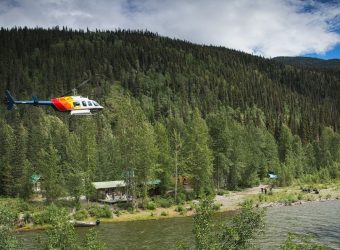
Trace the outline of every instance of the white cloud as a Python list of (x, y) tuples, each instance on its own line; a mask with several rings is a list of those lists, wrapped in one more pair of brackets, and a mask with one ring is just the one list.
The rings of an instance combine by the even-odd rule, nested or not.
[[(340, 35), (332, 31), (340, 27), (339, 20), (340, 4), (324, 4), (316, 1), (284, 0), (181, 0), (86, 0), (24, 0), (18, 1), (0, 0), (0, 24), (5, 27), (21, 26), (36, 27), (66, 26), (74, 28), (107, 29), (123, 28), (128, 29), (146, 29), (167, 36), (188, 40), (196, 43), (211, 44), (236, 49), (269, 57), (282, 55), (293, 56), (308, 53), (323, 53), (330, 49), (340, 42)], [(303, 11), (307, 4), (311, 8), (309, 12)]]

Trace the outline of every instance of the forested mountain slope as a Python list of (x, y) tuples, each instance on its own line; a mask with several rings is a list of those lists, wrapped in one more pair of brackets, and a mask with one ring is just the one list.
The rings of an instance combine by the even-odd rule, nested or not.
[(325, 60), (316, 58), (304, 57), (274, 57), (273, 60), (284, 63), (289, 65), (302, 67), (304, 68), (328, 70), (332, 70), (340, 72), (340, 59), (333, 59)]
[(89, 32), (55, 28), (50, 30), (18, 28), (0, 30), (0, 92), (9, 88), (17, 99), (25, 99), (34, 94), (43, 99), (59, 96), (69, 91), (87, 78), (91, 80), (77, 92), (97, 100), (105, 107), (103, 113), (92, 117), (71, 119), (74, 127), (70, 131), (70, 121), (68, 115), (56, 113), (51, 109), (32, 107), (20, 107), (12, 112), (6, 111), (5, 105), (1, 106), (0, 125), (1, 154), (0, 195), (13, 195), (30, 196), (29, 176), (36, 172), (44, 177), (43, 187), (51, 200), (66, 193), (76, 196), (91, 192), (90, 182), (125, 178), (142, 195), (146, 194), (147, 179), (161, 178), (163, 191), (171, 185), (171, 179), (176, 165), (181, 175), (189, 176), (197, 194), (211, 191), (214, 185), (232, 188), (254, 185), (264, 178), (268, 170), (274, 170), (281, 175), (280, 184), (288, 184), (295, 178), (325, 179), (338, 177), (340, 165), (340, 137), (337, 132), (340, 127), (340, 81), (338, 72), (313, 71), (297, 68), (267, 59), (220, 47), (196, 45), (188, 42), (161, 37), (153, 33), (121, 30)]

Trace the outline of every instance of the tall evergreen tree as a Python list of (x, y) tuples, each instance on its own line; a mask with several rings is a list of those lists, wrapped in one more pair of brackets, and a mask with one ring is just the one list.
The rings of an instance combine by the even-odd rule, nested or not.
[(209, 137), (208, 128), (205, 122), (201, 117), (199, 111), (196, 109), (194, 112), (188, 128), (187, 149), (188, 159), (187, 164), (190, 171), (191, 176), (193, 183), (193, 188), (197, 195), (200, 195), (204, 193), (212, 193), (212, 184), (213, 162), (212, 153), (209, 146)]

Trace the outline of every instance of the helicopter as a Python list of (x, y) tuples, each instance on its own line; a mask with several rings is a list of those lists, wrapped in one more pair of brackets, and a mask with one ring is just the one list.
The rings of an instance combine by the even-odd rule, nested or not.
[(96, 101), (80, 96), (65, 96), (54, 98), (50, 100), (38, 100), (37, 96), (32, 96), (32, 100), (24, 100), (26, 101), (18, 100), (14, 100), (14, 99), (8, 89), (5, 93), (7, 105), (7, 110), (11, 110), (17, 105), (25, 104), (37, 106), (41, 105), (46, 106), (52, 106), (56, 111), (63, 112), (67, 112), (71, 115), (91, 115), (103, 109), (103, 106), (99, 105)]

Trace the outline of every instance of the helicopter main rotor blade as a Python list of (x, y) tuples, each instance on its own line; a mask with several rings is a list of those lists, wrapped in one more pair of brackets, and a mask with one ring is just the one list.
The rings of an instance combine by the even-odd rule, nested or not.
[(74, 91), (75, 90), (79, 88), (84, 85), (92, 79), (92, 77), (88, 78), (90, 79), (85, 80), (79, 84), (74, 88), (70, 91), (62, 95), (65, 96), (72, 94)]

